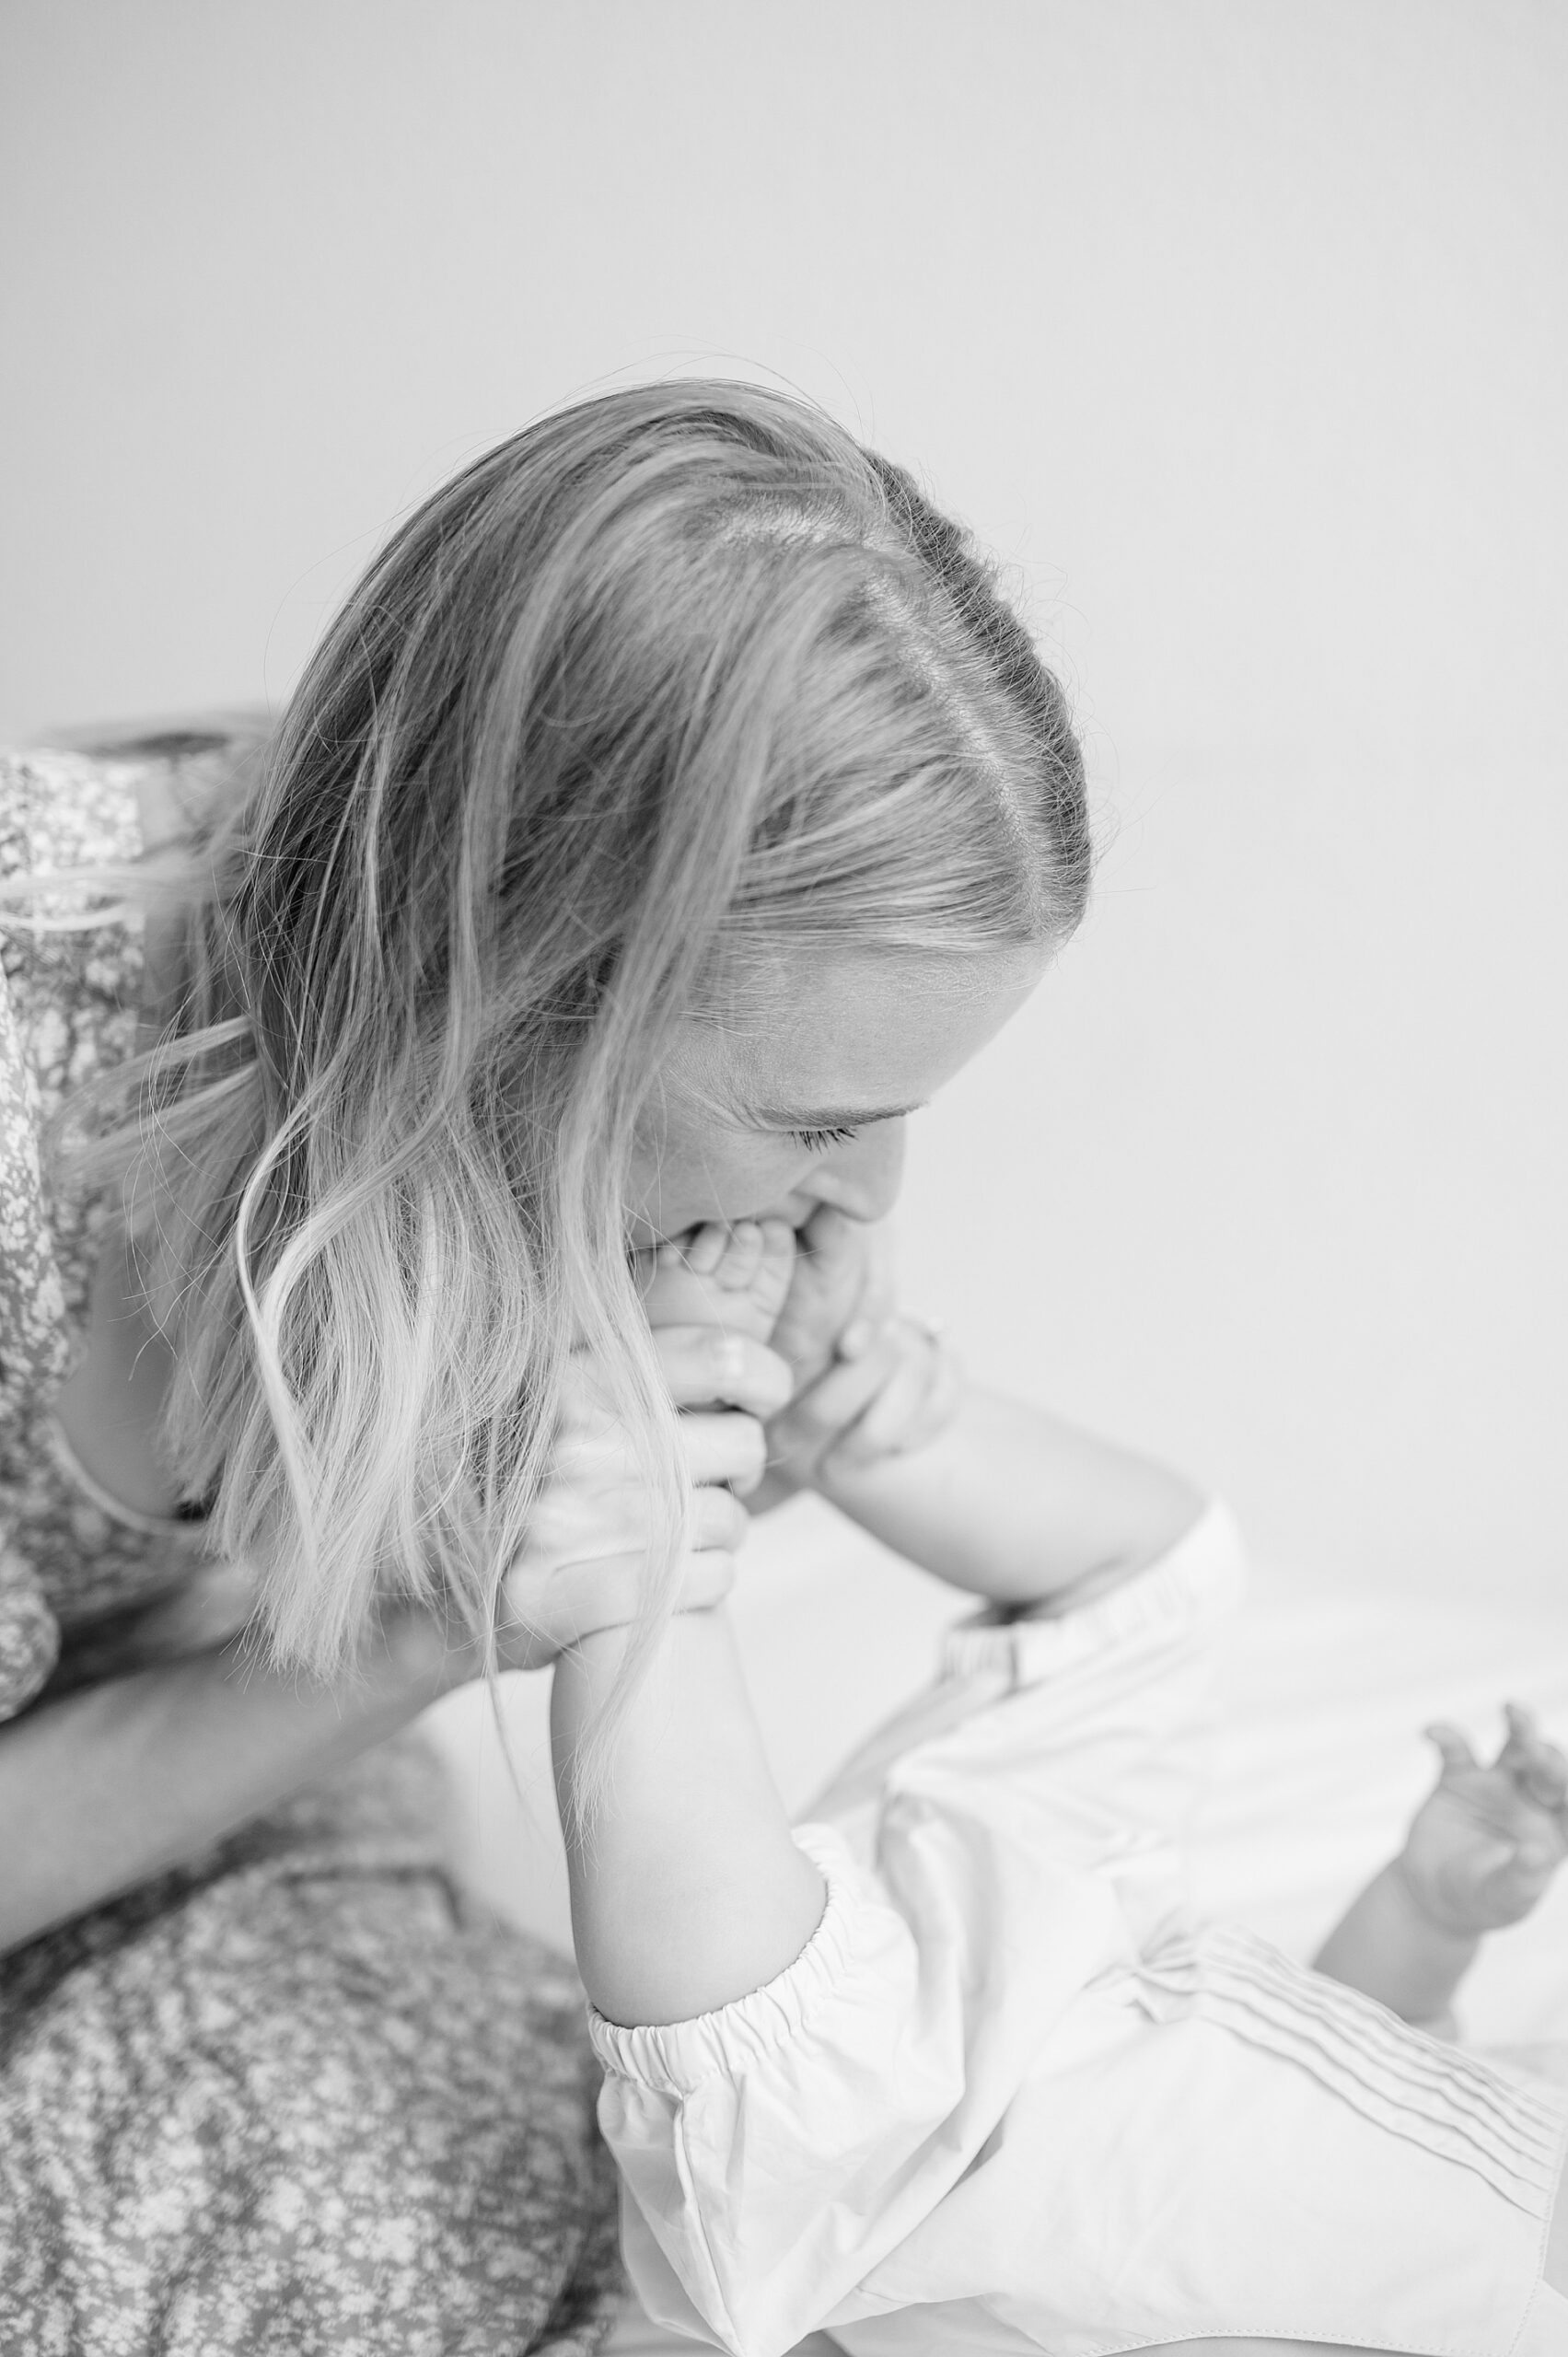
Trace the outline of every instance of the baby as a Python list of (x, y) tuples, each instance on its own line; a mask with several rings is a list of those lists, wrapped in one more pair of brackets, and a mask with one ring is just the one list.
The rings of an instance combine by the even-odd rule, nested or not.
[[(1156, 1467), (936, 1371), (943, 1356), (912, 1327), (855, 1321), (864, 1260), (848, 1223), (818, 1217), (802, 1255), (782, 1223), (702, 1231), (643, 1264), (648, 1315), (657, 1323), (720, 1322), (777, 1346), (807, 1377), (781, 1425), (774, 1488), (808, 1480), (909, 1557), (986, 1601), (950, 1638), (942, 1678), (853, 1759), (800, 1828), (787, 1826), (762, 1759), (721, 1613), (681, 1616), (633, 1702), (604, 1813), (572, 1850), (574, 1916), (605, 2080), (599, 2117), (622, 2171), (624, 2247), (640, 2295), (656, 2320), (749, 2357), (774, 2357), (819, 2327), (852, 2353), (1126, 2350), (1223, 2338), (1226, 2353), (1317, 2344), (1520, 2357), (1568, 2351), (1567, 2275), (1549, 2234), (1567, 2123), (1558, 2093), (1450, 2046), (1453, 1996), (1484, 1934), (1528, 1913), (1568, 1847), (1568, 1764), (1516, 1704), (1497, 1758), (1479, 1763), (1456, 1730), (1434, 1727), (1441, 1771), (1397, 1855), (1355, 1899), (1308, 1971), (1238, 1929), (1193, 1923), (1183, 1892), (1181, 1836), (1202, 1774), (1196, 1735), (1211, 1632), (1238, 1596), (1242, 1565), (1229, 1516)], [(568, 1824), (575, 1740), (613, 1677), (621, 1639), (608, 1631), (558, 1669), (554, 1730)]]

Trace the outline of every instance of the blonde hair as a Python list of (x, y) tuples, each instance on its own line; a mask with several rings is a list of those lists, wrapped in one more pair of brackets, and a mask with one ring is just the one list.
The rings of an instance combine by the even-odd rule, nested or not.
[(626, 1260), (624, 1192), (639, 1114), (682, 1016), (727, 1004), (782, 945), (951, 951), (1061, 939), (1081, 916), (1091, 867), (1080, 758), (1062, 694), (970, 542), (900, 472), (801, 401), (739, 383), (683, 382), (618, 392), (552, 415), (486, 455), (427, 501), (369, 566), (311, 661), (250, 789), (200, 848), (165, 1040), (126, 1074), (141, 1093), (133, 1119), (93, 1152), (129, 1173), (148, 1297), (177, 1353), (164, 1437), (184, 1493), (210, 1499), (213, 1547), (259, 1567), (261, 1624), (277, 1656), (325, 1674), (343, 1665), (378, 1600), (439, 1597), (488, 1643), (500, 1578), (524, 1541), (573, 1342), (596, 1351), (646, 1467), (660, 1515), (634, 1665), (667, 1604), (687, 1530), (675, 1425)]

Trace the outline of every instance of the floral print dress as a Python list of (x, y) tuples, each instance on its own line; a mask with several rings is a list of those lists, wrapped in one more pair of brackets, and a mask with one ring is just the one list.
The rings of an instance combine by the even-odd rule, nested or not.
[[(608, 2331), (618, 2292), (613, 2179), (593, 2124), (598, 2079), (571, 1965), (481, 1911), (449, 1877), (435, 1759), (414, 1734), (368, 1751), (350, 1769), (154, 1882), (0, 1956), (0, 2351), (52, 2357), (215, 2357), (233, 2351), (291, 2357), (587, 2357)], [(103, 1493), (73, 1458), (50, 1409), (81, 1341), (105, 1205), (52, 1190), (40, 1164), (39, 1123), (69, 1092), (132, 1048), (143, 967), (135, 919), (68, 884), (29, 901), (43, 923), (0, 925), (0, 1718), (11, 1719), (148, 1655), (136, 1633), (209, 1573), (197, 1522), (134, 1515)], [(173, 741), (108, 757), (47, 751), (0, 759), (0, 878), (127, 862), (141, 854), (138, 779), (157, 760), (176, 786), (187, 754), (222, 764), (223, 744)]]

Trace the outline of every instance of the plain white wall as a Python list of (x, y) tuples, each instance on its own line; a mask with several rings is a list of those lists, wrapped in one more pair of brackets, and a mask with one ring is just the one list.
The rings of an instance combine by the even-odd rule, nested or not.
[(543, 407), (623, 377), (694, 367), (782, 374), (921, 472), (1014, 565), (1086, 721), (1108, 849), (1094, 917), (1025, 1016), (916, 1128), (902, 1244), (912, 1297), (947, 1313), (977, 1366), (1179, 1459), (1227, 1489), (1266, 1555), (1330, 1576), (1555, 1594), (1564, 1582), (1568, 1148), (1558, 1037), (1568, 1004), (1563, 708), (1568, 17), (1546, 0), (11, 0), (0, 26), (6, 269), (0, 731), (283, 696), (330, 606), (390, 521), (445, 473)]

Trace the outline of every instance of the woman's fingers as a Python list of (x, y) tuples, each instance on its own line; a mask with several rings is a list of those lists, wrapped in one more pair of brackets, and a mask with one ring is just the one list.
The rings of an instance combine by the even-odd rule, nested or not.
[[(590, 1495), (570, 1484), (582, 1469), (566, 1468), (569, 1478), (548, 1486), (537, 1503), (524, 1547), (508, 1576), (520, 1585), (548, 1579), (557, 1568), (646, 1552), (653, 1530), (646, 1493), (634, 1479), (598, 1487)], [(693, 1544), (740, 1545), (749, 1518), (730, 1488), (711, 1485), (733, 1482), (742, 1492), (755, 1486), (765, 1462), (766, 1440), (761, 1427), (749, 1418), (722, 1413), (689, 1420), (701, 1430), (684, 1436), (692, 1443), (697, 1469), (691, 1469)]]
[(616, 1556), (646, 1543), (647, 1527), (645, 1498), (633, 1469), (622, 1457), (601, 1460), (597, 1454), (576, 1445), (558, 1452), (553, 1474), (535, 1500), (517, 1570), (541, 1573), (553, 1563)]
[(497, 1655), (502, 1667), (525, 1671), (547, 1666), (568, 1644), (596, 1629), (618, 1625), (635, 1616), (640, 1580), (646, 1558), (641, 1553), (628, 1553), (575, 1564), (553, 1566), (541, 1579), (529, 1578), (521, 1564), (504, 1582), (495, 1624)]
[(688, 1475), (694, 1486), (728, 1482), (743, 1494), (760, 1481), (767, 1463), (767, 1439), (762, 1424), (752, 1416), (733, 1411), (693, 1410), (681, 1416), (679, 1431)]
[(736, 1576), (736, 1560), (733, 1551), (715, 1547), (697, 1550), (683, 1560), (681, 1578), (672, 1608), (679, 1612), (706, 1609), (721, 1602), (733, 1587)]
[(691, 1502), (691, 1545), (695, 1550), (715, 1549), (728, 1552), (738, 1552), (745, 1539), (750, 1517), (739, 1498), (726, 1487), (703, 1486), (694, 1490)]
[[(511, 1575), (505, 1585), (496, 1621), (497, 1655), (503, 1669), (529, 1670), (548, 1666), (564, 1648), (598, 1631), (629, 1624), (636, 1619), (645, 1598), (647, 1557), (645, 1550), (556, 1567), (542, 1584), (532, 1587)], [(723, 1544), (697, 1544), (682, 1560), (671, 1606), (676, 1610), (703, 1609), (720, 1602), (734, 1584), (735, 1553)]]
[[(652, 1338), (670, 1397), (676, 1408), (723, 1405), (765, 1419), (778, 1412), (793, 1395), (794, 1378), (786, 1361), (762, 1342), (710, 1324), (656, 1328)], [(587, 1346), (580, 1344), (571, 1352), (558, 1410), (558, 1438), (619, 1443), (621, 1434), (610, 1386)]]
[[(501, 1659), (509, 1667), (540, 1667), (583, 1636), (635, 1620), (645, 1601), (655, 1526), (645, 1469), (617, 1412), (611, 1386), (586, 1346), (572, 1353), (548, 1474), (532, 1504), (525, 1543), (503, 1581), (496, 1626)], [(672, 1601), (676, 1609), (696, 1609), (718, 1600), (734, 1578), (734, 1557), (744, 1541), (749, 1518), (737, 1493), (755, 1489), (765, 1469), (767, 1439), (758, 1416), (743, 1405), (689, 1407), (691, 1400), (754, 1402), (770, 1411), (790, 1396), (789, 1368), (763, 1345), (703, 1327), (662, 1330), (660, 1355), (679, 1415), (678, 1432), (689, 1489), (685, 1544)]]
[[(784, 1361), (760, 1343), (710, 1327), (662, 1329), (656, 1337), (675, 1405), (682, 1410), (679, 1427), (689, 1477), (693, 1483), (731, 1482), (749, 1490), (760, 1480), (766, 1462), (766, 1442), (759, 1418), (777, 1412), (790, 1397), (791, 1376)], [(600, 1515), (617, 1514), (617, 1499), (640, 1496), (643, 1478), (625, 1432), (603, 1395), (602, 1382), (589, 1364), (574, 1370), (570, 1394), (558, 1425), (550, 1496), (563, 1518), (580, 1515), (590, 1498)], [(537, 1518), (542, 1544), (557, 1544), (563, 1533), (550, 1527), (550, 1503), (541, 1498)], [(617, 1523), (610, 1533), (613, 1543), (594, 1550), (610, 1554), (633, 1543)]]
[(767, 1346), (749, 1338), (710, 1326), (691, 1325), (657, 1329), (654, 1339), (672, 1400), (679, 1409), (698, 1408), (719, 1402), (765, 1421), (788, 1403), (794, 1387), (792, 1372), (784, 1359)]

